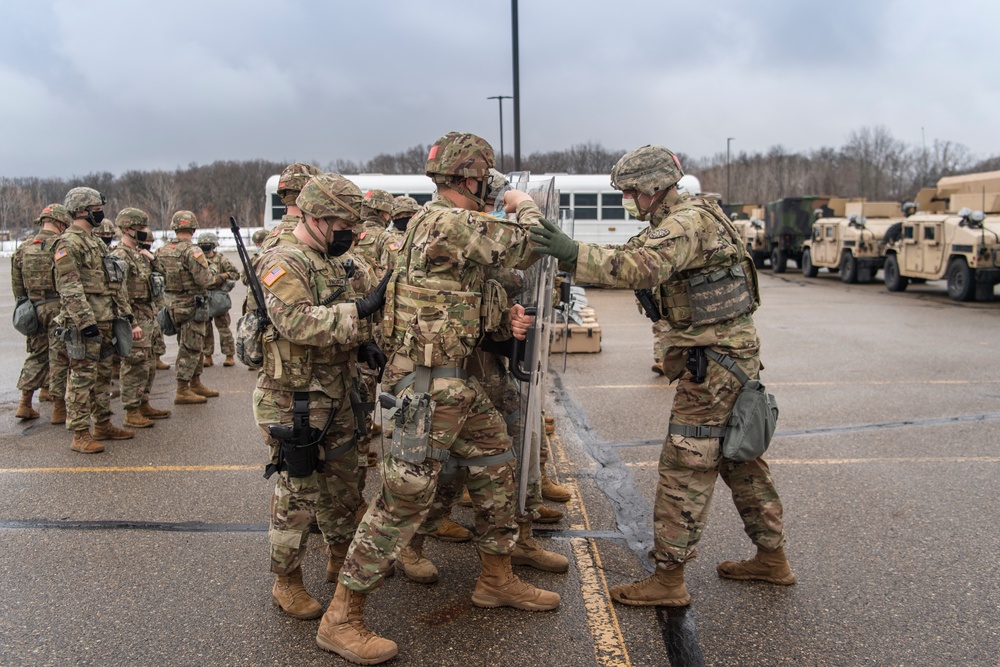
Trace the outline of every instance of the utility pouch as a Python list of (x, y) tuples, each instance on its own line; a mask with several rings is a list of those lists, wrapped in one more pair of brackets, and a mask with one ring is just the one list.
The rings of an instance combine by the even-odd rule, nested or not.
[(738, 264), (733, 266), (707, 274), (696, 275), (688, 281), (688, 295), (690, 302), (692, 327), (702, 326), (730, 320), (754, 310), (754, 298), (751, 292), (744, 267)]
[(392, 407), (390, 417), (395, 418), (390, 453), (396, 459), (412, 463), (423, 463), (432, 453), (429, 443), (430, 428), (435, 404), (428, 392), (400, 398), (396, 398), (389, 394), (382, 394), (380, 398), (383, 407)]
[(19, 297), (13, 312), (12, 322), (15, 329), (24, 336), (31, 336), (38, 332), (40, 324), (38, 320), (35, 306), (28, 297)]
[(114, 348), (114, 352), (121, 357), (129, 357), (133, 345), (132, 334), (132, 326), (126, 318), (115, 318), (112, 325), (113, 335), (112, 344)]
[(508, 307), (507, 293), (498, 281), (490, 279), (485, 282), (481, 310), (483, 332), (491, 332), (498, 330), (502, 324)]
[(366, 419), (367, 415), (371, 413), (374, 409), (374, 402), (363, 400), (367, 398), (367, 388), (362, 384), (358, 378), (352, 378), (349, 396), (356, 423), (356, 434), (358, 438), (365, 438), (368, 434)]
[(71, 360), (82, 360), (86, 358), (86, 346), (83, 337), (77, 328), (72, 327), (70, 328), (56, 328), (56, 335), (65, 342), (67, 357)]
[(247, 367), (257, 369), (263, 365), (264, 357), (263, 334), (264, 325), (257, 311), (253, 310), (246, 313), (237, 321), (235, 347), (237, 356)]
[(209, 305), (209, 300), (207, 296), (203, 295), (196, 295), (194, 298), (194, 302), (195, 308), (193, 318), (194, 322), (207, 322), (211, 319)]
[(121, 283), (125, 281), (127, 274), (127, 266), (125, 261), (113, 255), (108, 254), (103, 256), (102, 260), (103, 268), (108, 281), (112, 283)]
[(158, 272), (152, 272), (149, 278), (149, 283), (150, 293), (153, 298), (158, 298), (162, 296), (165, 288), (165, 279), (164, 275)]
[(169, 310), (167, 307), (161, 307), (157, 313), (157, 322), (161, 331), (164, 336), (175, 336), (178, 332)]
[(767, 449), (775, 431), (779, 410), (775, 399), (758, 380), (752, 380), (738, 367), (733, 359), (710, 350), (706, 350), (707, 355), (733, 373), (742, 384), (742, 388), (739, 393), (722, 442), (722, 453), (725, 458), (736, 461), (751, 461), (763, 455)]
[(219, 317), (228, 313), (232, 306), (231, 298), (227, 291), (219, 290), (210, 290), (207, 294), (208, 312), (209, 318)]

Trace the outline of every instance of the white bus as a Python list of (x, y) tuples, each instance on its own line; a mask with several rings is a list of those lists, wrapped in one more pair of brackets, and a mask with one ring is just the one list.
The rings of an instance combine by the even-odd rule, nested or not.
[[(622, 206), (622, 194), (611, 187), (609, 175), (537, 174), (532, 174), (532, 180), (553, 178), (560, 197), (560, 216), (567, 231), (577, 240), (603, 244), (623, 244), (648, 224), (631, 218)], [(383, 189), (395, 196), (407, 195), (421, 204), (429, 202), (435, 190), (435, 184), (426, 175), (398, 175), (363, 174), (345, 176), (359, 187), (363, 192), (372, 189)], [(264, 227), (273, 229), (280, 221), (285, 209), (276, 193), (279, 177), (275, 175), (267, 179)]]

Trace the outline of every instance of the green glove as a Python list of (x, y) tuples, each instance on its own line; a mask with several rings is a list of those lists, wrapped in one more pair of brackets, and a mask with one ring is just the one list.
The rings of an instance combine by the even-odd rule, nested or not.
[(529, 229), (531, 241), (538, 245), (532, 250), (537, 253), (551, 255), (563, 262), (575, 264), (578, 256), (578, 244), (561, 230), (558, 226), (542, 217), (540, 226), (533, 226)]

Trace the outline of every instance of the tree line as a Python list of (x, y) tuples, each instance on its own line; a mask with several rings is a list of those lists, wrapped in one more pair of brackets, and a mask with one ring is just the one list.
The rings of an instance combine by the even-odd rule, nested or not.
[[(763, 203), (787, 196), (820, 194), (902, 201), (913, 197), (921, 187), (934, 185), (941, 176), (1000, 169), (1000, 155), (978, 160), (965, 145), (936, 139), (930, 147), (910, 145), (894, 137), (886, 127), (878, 126), (855, 129), (841, 148), (826, 147), (802, 152), (789, 152), (779, 145), (762, 152), (739, 152), (727, 162), (725, 153), (699, 158), (679, 154), (686, 173), (698, 175), (704, 191), (720, 193), (727, 202)], [(18, 237), (30, 231), (32, 221), (46, 204), (62, 201), (67, 190), (82, 184), (99, 190), (108, 197), (107, 214), (112, 215), (125, 206), (136, 206), (150, 213), (153, 229), (167, 229), (173, 212), (184, 208), (194, 211), (204, 227), (225, 226), (231, 214), (251, 226), (259, 224), (264, 215), (264, 185), (268, 177), (283, 170), (285, 163), (265, 160), (221, 161), (172, 170), (127, 171), (117, 176), (105, 171), (72, 178), (0, 177), (0, 229)], [(597, 143), (582, 143), (565, 150), (532, 153), (522, 158), (522, 169), (538, 173), (606, 174), (626, 150), (606, 148)], [(382, 153), (365, 162), (338, 159), (320, 167), (340, 173), (422, 174), (429, 146), (418, 145), (394, 154)], [(512, 168), (513, 158), (509, 154), (503, 159), (508, 170)]]

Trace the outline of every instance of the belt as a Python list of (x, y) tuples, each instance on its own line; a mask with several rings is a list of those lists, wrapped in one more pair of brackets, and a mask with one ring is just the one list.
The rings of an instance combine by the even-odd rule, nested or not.
[(699, 438), (724, 438), (729, 428), (717, 426), (699, 426), (670, 423), (668, 427), (668, 433), (674, 435), (680, 435), (684, 437)]
[(468, 378), (468, 374), (464, 369), (457, 367), (429, 367), (419, 366), (412, 372), (403, 377), (393, 388), (394, 395), (398, 396), (411, 385), (417, 384), (414, 388), (417, 394), (428, 393), (432, 379), (445, 378), (456, 378), (464, 380)]

